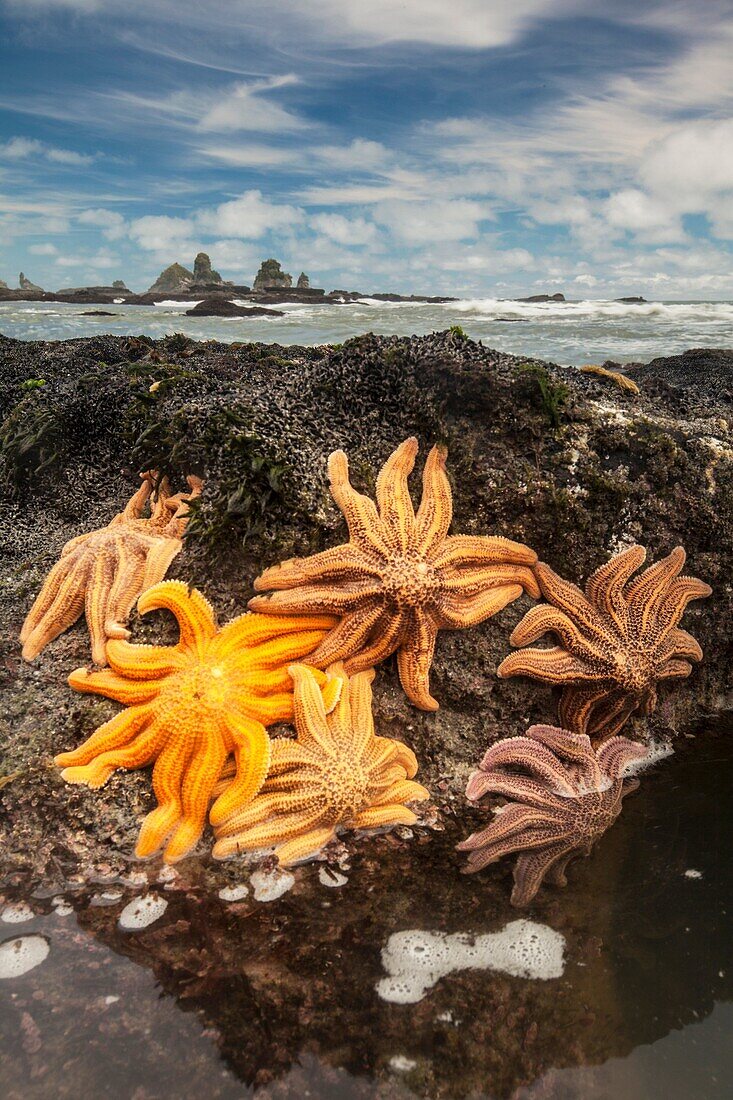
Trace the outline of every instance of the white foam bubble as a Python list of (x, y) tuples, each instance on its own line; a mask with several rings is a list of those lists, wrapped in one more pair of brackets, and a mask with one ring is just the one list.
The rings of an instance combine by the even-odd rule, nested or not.
[(121, 912), (118, 919), (118, 927), (124, 931), (134, 931), (148, 927), (162, 916), (168, 905), (167, 900), (155, 894), (147, 894), (141, 898), (135, 899), (126, 905)]
[(698, 880), (703, 878), (703, 874), (699, 870), (693, 869), (688, 869), (684, 872), (684, 876), (689, 879)]
[(409, 930), (392, 934), (382, 952), (382, 962), (387, 974), (375, 987), (382, 1000), (400, 1004), (409, 1004), (419, 1002), (439, 979), (458, 970), (473, 968), (499, 971), (513, 976), (537, 980), (549, 980), (563, 975), (565, 939), (561, 934), (546, 926), (526, 919), (519, 919), (509, 923), (503, 930), (475, 937), (460, 933), (451, 935), (436, 931)]
[(35, 914), (28, 904), (23, 902), (9, 904), (4, 907), (0, 916), (3, 922), (11, 924), (23, 923), (33, 919)]
[(50, 948), (46, 939), (39, 935), (29, 935), (0, 944), (0, 979), (7, 979), (17, 977), (26, 973), (42, 963), (49, 954)]
[(243, 884), (238, 884), (222, 888), (218, 893), (220, 899), (227, 902), (235, 902), (240, 900), (249, 895), (249, 889), (247, 885)]
[(262, 902), (269, 902), (277, 899), (291, 889), (295, 882), (294, 876), (288, 872), (275, 868), (270, 871), (256, 871), (250, 877), (250, 882), (253, 888), (255, 900)]
[(670, 741), (662, 740), (658, 741), (651, 741), (647, 746), (648, 751), (646, 756), (640, 759), (630, 761), (621, 772), (624, 777), (632, 776), (647, 770), (653, 766), (659, 761), (668, 757), (674, 754), (674, 750)]

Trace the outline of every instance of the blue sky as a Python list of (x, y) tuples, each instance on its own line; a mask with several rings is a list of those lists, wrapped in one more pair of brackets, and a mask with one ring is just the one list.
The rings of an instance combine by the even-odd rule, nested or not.
[(0, 0), (0, 277), (15, 286), (19, 269), (48, 289), (124, 280), (134, 289), (146, 289), (163, 266), (176, 260), (190, 266), (197, 251), (204, 249), (225, 277), (250, 284), (261, 258), (274, 254), (295, 277), (304, 268), (317, 286), (485, 296), (561, 290), (571, 297), (611, 297), (626, 293), (661, 298), (733, 298), (733, 0), (126, 0)]

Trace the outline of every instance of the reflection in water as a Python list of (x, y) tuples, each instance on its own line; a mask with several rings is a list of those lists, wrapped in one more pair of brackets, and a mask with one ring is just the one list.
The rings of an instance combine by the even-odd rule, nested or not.
[[(36, 916), (18, 925), (0, 923), (0, 942), (40, 934), (50, 942), (49, 956), (28, 973), (0, 981), (0, 1075), (2, 1100), (41, 1100), (92, 1095), (139, 1100), (205, 1095), (208, 1100), (316, 1098), (380, 1098), (445, 1097), (588, 1100), (623, 1096), (632, 1100), (716, 1100), (733, 1092), (731, 945), (728, 929), (733, 877), (729, 859), (733, 738), (722, 730), (686, 742), (649, 775), (591, 859), (573, 867), (566, 891), (544, 889), (526, 916), (562, 934), (567, 945), (563, 976), (540, 981), (472, 968), (445, 975), (415, 1004), (386, 1003), (374, 991), (384, 974), (381, 952), (391, 936), (407, 929), (486, 936), (519, 916), (507, 904), (509, 871), (498, 867), (483, 876), (461, 876), (452, 846), (461, 829), (449, 821), (445, 831), (406, 840), (393, 833), (358, 845), (338, 890), (323, 884), (323, 864), (297, 868), (294, 888), (268, 904), (238, 890), (220, 897), (222, 871), (193, 858), (151, 892), (164, 895), (169, 904), (149, 926), (125, 933), (118, 918), (135, 894), (120, 882), (72, 891), (4, 885), (8, 899), (29, 903)], [(245, 868), (233, 866), (239, 882), (247, 879)]]

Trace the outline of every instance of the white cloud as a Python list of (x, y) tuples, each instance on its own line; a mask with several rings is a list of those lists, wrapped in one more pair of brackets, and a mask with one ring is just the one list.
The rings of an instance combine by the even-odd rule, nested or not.
[(47, 243), (34, 244), (29, 246), (28, 251), (31, 255), (49, 256), (53, 256), (57, 255), (58, 249), (51, 243), (47, 242)]
[(678, 241), (684, 239), (684, 233), (678, 217), (663, 203), (637, 189), (627, 189), (618, 192), (611, 196), (605, 205), (606, 216), (609, 224), (617, 228), (634, 232), (644, 239), (656, 241)]
[(289, 204), (273, 203), (264, 198), (259, 190), (251, 190), (242, 194), (239, 198), (223, 203), (216, 207), (200, 211), (195, 218), (196, 225), (203, 232), (232, 238), (255, 239), (262, 237), (268, 232), (280, 230), (293, 226), (303, 220), (303, 211)]
[(164, 216), (147, 215), (131, 221), (128, 233), (134, 242), (144, 250), (157, 253), (175, 251), (190, 251), (193, 247), (190, 241), (193, 227), (189, 219)]
[(248, 143), (235, 146), (229, 146), (208, 144), (200, 146), (197, 151), (202, 155), (232, 167), (249, 168), (269, 168), (283, 166), (297, 161), (300, 153), (295, 149), (286, 149), (252, 143)]
[(375, 210), (374, 218), (390, 230), (392, 234), (408, 244), (417, 245), (428, 242), (441, 241), (457, 241), (476, 237), (479, 232), (479, 223), (492, 216), (491, 210), (484, 204), (469, 200), (415, 202), (389, 201), (380, 203)]
[(354, 171), (374, 169), (383, 170), (392, 158), (391, 152), (380, 142), (362, 139), (354, 139), (351, 143), (341, 146), (321, 146), (312, 150), (312, 154), (328, 165), (338, 169)]
[(43, 158), (51, 162), (72, 166), (83, 166), (92, 163), (94, 158), (89, 155), (83, 155), (73, 151), (49, 146), (39, 140), (22, 137), (15, 137), (0, 146), (0, 158), (12, 161), (19, 161), (34, 157)]
[(314, 215), (309, 219), (310, 228), (338, 244), (348, 246), (357, 246), (370, 244), (377, 239), (377, 229), (375, 225), (362, 217), (348, 218), (336, 213)]
[(198, 129), (207, 132), (246, 131), (261, 131), (272, 132), (297, 129), (305, 125), (303, 121), (279, 106), (262, 97), (262, 93), (298, 83), (297, 76), (290, 75), (252, 83), (238, 82), (225, 94), (217, 93), (215, 101), (198, 119)]
[(100, 228), (104, 237), (111, 241), (120, 239), (126, 234), (126, 221), (118, 212), (100, 208), (84, 210), (77, 217), (77, 222), (83, 225)]

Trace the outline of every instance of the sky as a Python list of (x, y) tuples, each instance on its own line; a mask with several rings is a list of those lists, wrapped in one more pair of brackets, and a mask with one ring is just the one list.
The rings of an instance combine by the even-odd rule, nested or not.
[(19, 270), (47, 289), (124, 281), (142, 291), (174, 260), (189, 267), (202, 249), (225, 278), (250, 284), (262, 259), (274, 255), (295, 278), (304, 269), (316, 287), (489, 297), (561, 291), (575, 299), (637, 294), (660, 299), (732, 299), (733, 286), (733, 0), (0, 0), (0, 278), (16, 287)]

